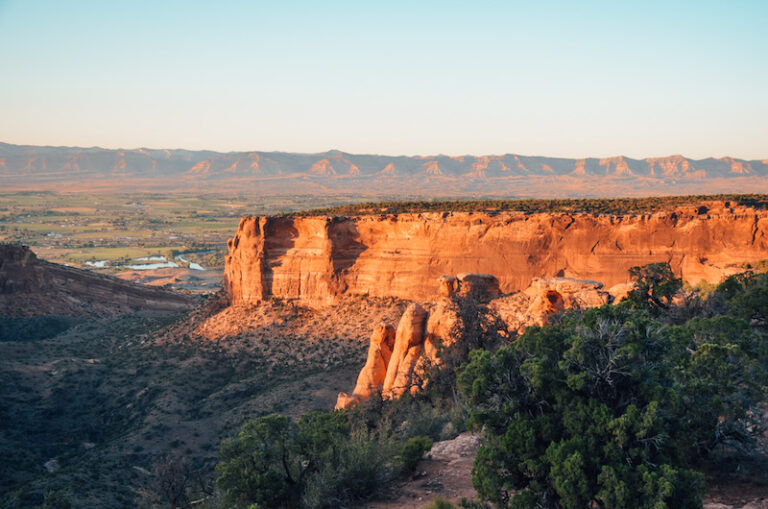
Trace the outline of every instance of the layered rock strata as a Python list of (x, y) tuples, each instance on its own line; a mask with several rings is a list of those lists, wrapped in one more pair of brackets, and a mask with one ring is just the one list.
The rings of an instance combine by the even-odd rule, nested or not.
[(498, 277), (500, 294), (526, 289), (536, 277), (562, 277), (600, 281), (608, 287), (629, 283), (629, 267), (667, 260), (677, 275), (690, 282), (718, 282), (722, 277), (743, 270), (744, 265), (768, 258), (768, 212), (744, 207), (732, 208), (721, 202), (710, 202), (652, 214), (626, 215), (487, 213), (439, 213), (376, 215), (347, 217), (243, 217), (236, 234), (228, 243), (229, 252), (226, 261), (227, 288), (233, 303), (253, 304), (273, 297), (296, 300), (308, 306), (331, 305), (339, 295), (356, 294), (434, 302), (453, 283), (437, 279), (443, 274), (488, 273)]
[(96, 274), (91, 272), (41, 260), (26, 246), (0, 245), (0, 316), (35, 316), (51, 314), (73, 316), (110, 316), (140, 310), (166, 312), (190, 309), (195, 302), (188, 296), (159, 288), (138, 285), (112, 277)]

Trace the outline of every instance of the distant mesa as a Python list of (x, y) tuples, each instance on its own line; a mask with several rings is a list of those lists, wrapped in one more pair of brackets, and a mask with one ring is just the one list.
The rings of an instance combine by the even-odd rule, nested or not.
[(116, 150), (92, 148), (24, 146), (0, 143), (0, 177), (3, 181), (3, 190), (59, 190), (65, 188), (76, 191), (131, 191), (256, 192), (263, 194), (309, 194), (366, 193), (374, 195), (464, 196), (469, 195), (530, 197), (624, 196), (737, 193), (746, 191), (768, 193), (768, 160), (746, 160), (729, 157), (696, 160), (677, 155), (639, 159), (622, 157), (570, 159), (512, 154), (451, 156), (390, 156), (346, 153), (336, 150), (315, 154), (253, 151), (224, 153), (209, 151), (170, 150)]

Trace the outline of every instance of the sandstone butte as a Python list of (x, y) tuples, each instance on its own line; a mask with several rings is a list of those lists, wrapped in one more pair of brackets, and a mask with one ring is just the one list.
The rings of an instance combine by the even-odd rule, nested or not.
[(552, 213), (414, 213), (341, 217), (244, 217), (235, 236), (229, 240), (225, 271), (227, 291), (233, 304), (255, 304), (273, 297), (294, 300), (306, 306), (327, 306), (343, 295), (365, 295), (434, 302), (438, 295), (439, 276), (466, 273), (485, 273), (497, 276), (501, 295), (528, 289), (535, 278), (561, 277), (597, 281), (610, 288), (629, 283), (629, 267), (667, 260), (677, 275), (694, 285), (702, 280), (712, 283), (768, 257), (768, 212), (741, 206), (727, 208), (723, 202), (708, 202), (693, 206), (684, 206), (652, 214), (615, 216), (607, 215)]
[(740, 206), (732, 208), (721, 202), (705, 202), (651, 214), (611, 215), (552, 213), (415, 213), (351, 216), (281, 217), (244, 217), (234, 238), (229, 240), (225, 271), (227, 292), (233, 305), (256, 304), (272, 297), (291, 300), (312, 307), (331, 305), (344, 294), (395, 297), (412, 301), (396, 327), (383, 323), (373, 331), (366, 363), (351, 394), (339, 393), (337, 408), (347, 408), (379, 392), (388, 399), (419, 388), (420, 362), (439, 362), (437, 345), (450, 346), (452, 329), (458, 319), (452, 295), (471, 291), (499, 315), (510, 331), (520, 331), (530, 324), (544, 324), (549, 316), (565, 308), (597, 306), (620, 299), (628, 291), (630, 267), (661, 261), (669, 262), (676, 274), (691, 283), (718, 281), (768, 257), (768, 212)]

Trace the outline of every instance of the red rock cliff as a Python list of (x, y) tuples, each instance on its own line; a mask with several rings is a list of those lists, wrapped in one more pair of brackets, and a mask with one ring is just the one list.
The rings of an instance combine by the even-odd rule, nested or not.
[(233, 303), (253, 303), (273, 297), (296, 299), (308, 305), (331, 304), (336, 296), (347, 293), (429, 300), (438, 294), (438, 276), (466, 272), (493, 274), (499, 278), (501, 292), (507, 293), (527, 288), (534, 277), (560, 276), (600, 281), (608, 287), (627, 282), (629, 267), (660, 261), (669, 261), (677, 274), (693, 284), (703, 279), (712, 282), (742, 269), (743, 264), (768, 258), (768, 212), (745, 208), (725, 208), (722, 203), (707, 203), (705, 207), (690, 206), (653, 214), (616, 216), (583, 214), (461, 213), (437, 213), (342, 217), (243, 217), (235, 237), (228, 242), (226, 273), (228, 288)]

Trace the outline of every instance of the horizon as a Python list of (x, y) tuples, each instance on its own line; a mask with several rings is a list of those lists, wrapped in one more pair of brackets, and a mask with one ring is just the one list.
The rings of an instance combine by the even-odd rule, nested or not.
[(277, 154), (312, 155), (324, 155), (332, 153), (338, 153), (355, 156), (370, 156), (396, 158), (434, 158), (445, 157), (454, 159), (468, 157), (492, 157), (515, 156), (530, 158), (538, 158), (572, 160), (593, 159), (600, 160), (621, 158), (639, 161), (680, 157), (694, 161), (713, 160), (721, 161), (727, 159), (767, 162), (768, 157), (748, 158), (729, 154), (717, 156), (695, 157), (679, 153), (673, 153), (662, 155), (652, 155), (641, 157), (633, 157), (622, 154), (589, 156), (583, 157), (561, 156), (552, 156), (544, 154), (527, 154), (511, 152), (489, 154), (466, 153), (448, 154), (444, 153), (434, 154), (402, 154), (351, 152), (334, 148), (316, 152), (287, 151), (254, 149), (225, 151), (205, 148), (193, 149), (181, 147), (151, 147), (147, 146), (133, 147), (108, 147), (96, 145), (90, 146), (64, 145), (37, 145), (10, 143), (0, 140), (0, 144), (21, 147), (64, 149), (119, 151), (139, 151), (143, 150), (160, 151), (164, 150), (173, 151), (202, 152), (211, 152), (219, 154), (237, 154), (254, 153)]
[(656, 1), (630, 5), (599, 1), (524, 3), (479, 2), (470, 6), (430, 2), (371, 4), (338, 1), (320, 5), (300, 1), (281, 3), (232, 1), (217, 5), (179, 1), (108, 4), (83, 0), (64, 3), (48, 0), (0, 0), (0, 65), (5, 75), (0, 84), (0, 138), (19, 145), (98, 147), (188, 147), (180, 150), (231, 152), (261, 151), (314, 154), (331, 147), (349, 154), (460, 155), (545, 154), (537, 157), (584, 159), (607, 153), (640, 160), (651, 154), (686, 154), (689, 158), (732, 157), (749, 160), (767, 159), (768, 105), (768, 32), (768, 3), (752, 0), (732, 2)]

